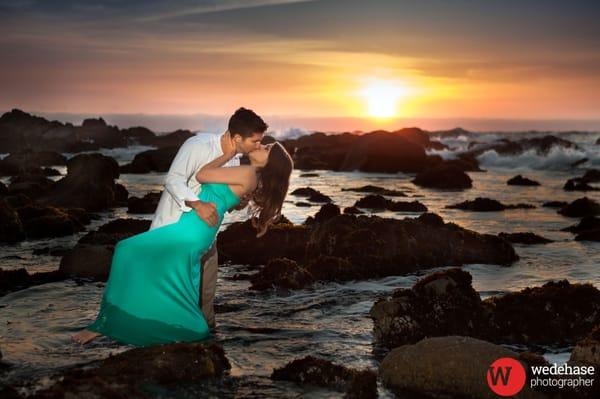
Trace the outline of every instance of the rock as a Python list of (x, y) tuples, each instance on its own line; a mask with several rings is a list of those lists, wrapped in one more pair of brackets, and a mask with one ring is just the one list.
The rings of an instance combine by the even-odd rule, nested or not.
[(68, 209), (61, 209), (50, 206), (43, 206), (35, 204), (31, 204), (17, 209), (17, 211), (27, 238), (34, 239), (49, 237), (59, 237), (74, 234), (85, 229), (84, 222), (90, 223), (89, 217), (86, 218), (84, 210), (75, 211), (71, 214)]
[(0, 196), (4, 196), (4, 195), (8, 194), (8, 189), (6, 185), (2, 182), (0, 180)]
[(390, 190), (383, 187), (376, 186), (370, 185), (365, 185), (365, 186), (350, 188), (342, 188), (342, 191), (350, 191), (368, 193), (372, 193), (387, 196), (391, 196), (406, 197), (406, 194), (401, 191), (395, 190)]
[(576, 241), (600, 241), (600, 230), (591, 230), (593, 231), (588, 231), (578, 234), (575, 238)]
[(593, 200), (586, 197), (584, 197), (575, 200), (557, 211), (560, 214), (570, 217), (577, 217), (594, 216), (600, 214), (600, 204)]
[(228, 262), (238, 264), (261, 265), (267, 264), (269, 260), (276, 258), (286, 258), (297, 261), (303, 261), (305, 254), (305, 248), (311, 229), (304, 225), (294, 225), (285, 221), (270, 226), (266, 234), (260, 238), (256, 237), (257, 231), (252, 225), (250, 220), (243, 222), (236, 222), (231, 224), (217, 235), (217, 245), (220, 263)]
[(38, 199), (42, 203), (62, 207), (74, 207), (83, 208), (89, 211), (99, 211), (116, 205), (116, 186), (114, 180), (119, 177), (119, 167), (115, 159), (98, 154), (81, 154), (70, 159), (67, 163), (67, 176), (56, 182), (51, 190)]
[(22, 151), (12, 153), (0, 161), (0, 175), (18, 175), (37, 174), (44, 175), (42, 168), (42, 166), (66, 165), (66, 158), (62, 155), (54, 151)]
[(422, 279), (410, 289), (401, 289), (394, 291), (391, 298), (377, 300), (372, 307), (369, 314), (374, 323), (374, 334), (375, 340), (379, 345), (391, 348), (406, 344), (414, 343), (426, 337), (449, 335), (465, 335), (477, 337), (484, 337), (488, 335), (489, 326), (487, 313), (481, 302), (479, 295), (472, 287), (472, 279), (470, 274), (457, 268), (431, 274)]
[(127, 211), (128, 213), (149, 214), (153, 214), (157, 207), (161, 196), (161, 192), (152, 192), (146, 194), (143, 198), (133, 197), (129, 198), (127, 202), (128, 209)]
[(123, 218), (113, 220), (101, 226), (95, 231), (88, 233), (79, 240), (79, 243), (86, 244), (106, 245), (113, 246), (119, 241), (137, 234), (147, 231), (150, 227), (152, 221), (139, 219), (124, 219)]
[(376, 373), (370, 370), (355, 370), (339, 365), (333, 363), (327, 360), (311, 356), (307, 356), (301, 359), (297, 359), (287, 364), (283, 367), (274, 369), (271, 378), (275, 380), (280, 380), (291, 381), (300, 384), (308, 384), (332, 389), (341, 392), (346, 392), (345, 398), (377, 398), (377, 377)]
[(572, 178), (567, 181), (563, 187), (564, 191), (592, 191), (597, 190), (599, 189), (593, 187), (587, 183), (588, 182), (581, 178)]
[(152, 150), (145, 151), (135, 155), (133, 161), (129, 164), (124, 165), (120, 167), (120, 173), (126, 173), (139, 174), (148, 173), (152, 171), (161, 172), (167, 172), (173, 160), (179, 149), (179, 146), (170, 146)]
[(584, 338), (577, 343), (572, 352), (570, 358), (570, 362), (576, 362), (600, 366), (600, 324), (593, 328), (591, 332)]
[(188, 130), (179, 129), (173, 132), (162, 135), (158, 135), (154, 140), (153, 145), (161, 148), (168, 147), (175, 147), (179, 148), (186, 140), (195, 135), (195, 134)]
[(540, 184), (539, 182), (529, 179), (520, 175), (517, 175), (507, 181), (507, 185), (511, 185), (532, 186), (539, 186)]
[(418, 201), (406, 202), (389, 200), (378, 194), (376, 195), (371, 194), (362, 198), (355, 203), (353, 207), (360, 208), (377, 209), (382, 210), (386, 209), (391, 211), (410, 212), (427, 212), (427, 207)]
[(319, 174), (315, 173), (302, 173), (298, 176), (301, 177), (319, 177)]
[(343, 213), (346, 214), (351, 214), (355, 215), (359, 214), (363, 214), (365, 212), (363, 212), (355, 206), (350, 206), (352, 207), (345, 207)]
[(545, 207), (558, 208), (562, 208), (567, 205), (568, 205), (568, 202), (562, 201), (551, 201), (547, 202), (544, 202), (542, 206)]
[(64, 280), (67, 277), (59, 271), (41, 272), (30, 274), (23, 268), (12, 270), (4, 270), (0, 267), (0, 296), (6, 295), (7, 293), (27, 288), (31, 286)]
[(561, 229), (561, 231), (568, 231), (574, 233), (581, 233), (588, 232), (596, 230), (600, 230), (600, 218), (592, 216), (585, 216), (576, 224), (566, 228)]
[(490, 322), (494, 330), (494, 342), (508, 342), (516, 344), (557, 345), (567, 345), (572, 344), (585, 337), (600, 320), (600, 291), (591, 284), (572, 284), (565, 280), (549, 282), (540, 287), (526, 288), (521, 291), (507, 294), (503, 296), (487, 298), (483, 303), (490, 309), (491, 315)]
[(321, 206), (320, 210), (316, 213), (314, 218), (314, 222), (321, 223), (333, 217), (337, 216), (341, 214), (340, 209), (338, 206), (332, 203), (328, 203), (322, 206)]
[(304, 268), (298, 265), (295, 261), (284, 258), (277, 258), (269, 261), (265, 267), (259, 272), (254, 275), (250, 278), (251, 285), (250, 290), (265, 290), (273, 288), (292, 289), (301, 289), (315, 281), (312, 275)]
[(472, 180), (466, 173), (456, 166), (442, 163), (438, 165), (418, 173), (412, 181), (415, 185), (429, 188), (444, 189), (464, 189), (472, 187)]
[(5, 198), (0, 198), (0, 242), (13, 243), (23, 240), (25, 237), (24, 229), (18, 214), (8, 203)]
[(220, 378), (231, 366), (221, 346), (214, 343), (175, 343), (173, 344), (134, 348), (93, 363), (94, 368), (87, 365), (68, 370), (53, 386), (36, 393), (32, 398), (77, 398), (81, 397), (132, 398), (149, 398), (154, 396), (152, 392), (168, 392), (183, 384), (199, 383), (207, 379)]
[(472, 263), (510, 264), (519, 258), (509, 243), (493, 235), (480, 234), (460, 227), (452, 223), (445, 224), (439, 215), (425, 213), (417, 218), (387, 219), (374, 216), (364, 216), (340, 215), (314, 226), (306, 250), (306, 259), (314, 259), (321, 255), (345, 258), (355, 266), (362, 267), (370, 278), (384, 277), (391, 275), (401, 275), (425, 268)]
[(525, 204), (512, 204), (506, 205), (496, 200), (487, 198), (477, 197), (476, 199), (471, 201), (469, 200), (459, 203), (445, 206), (445, 208), (450, 209), (459, 209), (471, 211), (484, 212), (497, 211), (501, 211), (509, 209), (528, 209), (535, 208), (535, 205)]
[(295, 196), (306, 197), (309, 201), (316, 202), (332, 202), (332, 199), (328, 196), (312, 188), (308, 187), (302, 187), (304, 188), (299, 188), (291, 192), (290, 194)]
[(298, 202), (296, 202), (295, 205), (299, 207), (310, 207), (314, 205), (306, 202), (300, 201)]
[(529, 245), (540, 244), (544, 244), (549, 243), (554, 241), (549, 239), (548, 239), (531, 232), (527, 232), (509, 233), (501, 232), (498, 236), (513, 243), (527, 244)]
[(141, 126), (132, 127), (122, 130), (122, 134), (127, 138), (128, 144), (153, 145), (155, 141), (156, 137), (155, 133), (149, 129)]
[(8, 194), (15, 195), (21, 193), (31, 198), (36, 198), (51, 190), (55, 183), (51, 180), (42, 175), (17, 175), (12, 178), (9, 186), (8, 187)]
[(59, 271), (66, 276), (73, 277), (87, 278), (96, 281), (107, 281), (110, 271), (114, 248), (109, 245), (101, 245), (77, 244), (74, 248), (69, 251), (62, 257), (59, 268)]
[[(454, 336), (426, 338), (413, 345), (406, 345), (393, 349), (383, 360), (379, 369), (379, 374), (384, 385), (401, 397), (411, 397), (416, 394), (428, 397), (485, 398), (494, 399), (498, 397), (489, 387), (485, 378), (486, 372), (492, 363), (499, 358), (508, 357), (520, 361), (517, 353), (498, 345), (474, 338), (452, 335)], [(533, 391), (526, 384), (519, 394), (518, 398), (546, 398), (544, 394)], [(521, 361), (526, 369), (526, 364)], [(439, 359), (443, 359), (442, 365)]]
[(596, 169), (590, 169), (585, 172), (585, 174), (580, 178), (583, 180), (587, 182), (600, 182), (600, 170)]

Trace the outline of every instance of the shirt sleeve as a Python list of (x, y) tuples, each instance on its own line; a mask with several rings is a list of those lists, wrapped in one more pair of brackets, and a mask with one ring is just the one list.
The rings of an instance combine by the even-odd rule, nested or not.
[(185, 201), (197, 201), (199, 196), (188, 186), (188, 182), (195, 172), (201, 168), (206, 163), (208, 148), (203, 151), (204, 144), (199, 146), (190, 141), (186, 141), (180, 148), (171, 164), (165, 180), (165, 188), (175, 201), (183, 212), (187, 212), (193, 209), (185, 205)]

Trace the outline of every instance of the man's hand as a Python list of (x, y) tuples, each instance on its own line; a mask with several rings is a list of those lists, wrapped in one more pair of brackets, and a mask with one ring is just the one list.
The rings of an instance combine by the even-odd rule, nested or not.
[(186, 205), (192, 207), (198, 216), (210, 226), (215, 226), (218, 221), (218, 216), (215, 204), (210, 202), (199, 201), (185, 201)]

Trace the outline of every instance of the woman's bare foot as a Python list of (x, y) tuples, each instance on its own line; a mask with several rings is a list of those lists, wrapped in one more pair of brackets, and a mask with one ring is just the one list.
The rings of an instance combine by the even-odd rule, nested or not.
[(86, 329), (83, 330), (76, 334), (71, 336), (72, 340), (81, 344), (85, 344), (85, 343), (89, 342), (101, 334), (96, 332), (90, 331)]

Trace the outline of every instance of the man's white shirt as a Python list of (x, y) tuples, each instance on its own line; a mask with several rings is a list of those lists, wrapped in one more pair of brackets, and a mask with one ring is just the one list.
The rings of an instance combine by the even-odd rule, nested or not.
[[(201, 189), (201, 184), (196, 179), (196, 173), (205, 165), (223, 154), (220, 141), (221, 135), (205, 133), (197, 133), (183, 143), (173, 160), (165, 179), (164, 190), (162, 194), (152, 220), (151, 229), (177, 222), (183, 212), (189, 212), (193, 209), (185, 205), (185, 200), (192, 201), (197, 200)], [(223, 165), (227, 167), (240, 165), (239, 154)]]

